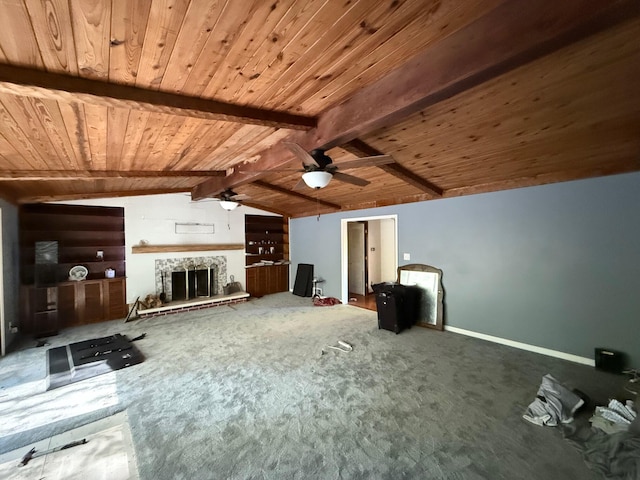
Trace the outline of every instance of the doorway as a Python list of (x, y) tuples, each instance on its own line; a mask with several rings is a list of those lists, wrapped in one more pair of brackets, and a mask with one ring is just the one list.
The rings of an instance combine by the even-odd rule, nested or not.
[(375, 311), (375, 299), (371, 285), (378, 283), (395, 280), (397, 275), (397, 215), (347, 219), (341, 220), (342, 265), (342, 302)]
[(348, 233), (348, 274), (349, 296), (358, 295), (363, 296), (367, 294), (367, 279), (368, 273), (367, 262), (368, 258), (367, 253), (367, 239), (368, 233), (367, 222), (350, 222), (347, 227)]

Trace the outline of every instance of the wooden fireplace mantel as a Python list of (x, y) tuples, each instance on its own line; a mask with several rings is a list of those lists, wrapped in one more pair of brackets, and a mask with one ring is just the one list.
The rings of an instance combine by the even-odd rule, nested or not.
[(132, 246), (132, 254), (151, 253), (180, 252), (211, 251), (234, 250), (244, 250), (244, 244), (179, 244), (175, 245), (136, 245)]

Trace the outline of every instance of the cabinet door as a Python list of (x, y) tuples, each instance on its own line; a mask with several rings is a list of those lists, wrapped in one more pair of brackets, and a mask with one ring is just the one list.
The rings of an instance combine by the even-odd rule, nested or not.
[(288, 283), (288, 265), (281, 265), (273, 267), (276, 269), (276, 279), (274, 287), (275, 288), (274, 293), (288, 291), (289, 286)]
[(126, 317), (128, 312), (126, 301), (126, 283), (124, 278), (117, 278), (113, 279), (104, 280), (105, 284), (105, 296), (104, 300), (105, 314), (105, 319), (110, 320), (122, 318)]
[(84, 292), (84, 301), (81, 309), (81, 319), (80, 323), (85, 324), (99, 322), (104, 320), (103, 285), (103, 280), (86, 280), (81, 282)]
[(270, 267), (255, 267), (247, 269), (247, 292), (254, 297), (261, 297), (269, 293), (270, 277), (269, 273), (270, 271)]
[(266, 267), (268, 280), (266, 285), (267, 293), (277, 293), (287, 291), (288, 287), (288, 269), (286, 265), (278, 265), (276, 266), (272, 266)]
[(258, 297), (273, 293), (283, 292), (288, 290), (288, 265), (275, 265), (273, 266), (264, 266), (249, 268), (246, 271), (246, 290), (251, 296)]
[(57, 287), (35, 287), (31, 286), (21, 288), (21, 306), (22, 310), (21, 323), (21, 330), (25, 333), (33, 334), (37, 337), (57, 334), (58, 328), (58, 309)]
[(79, 324), (76, 317), (76, 298), (77, 282), (72, 283), (66, 283), (58, 286), (58, 312), (60, 324), (63, 328), (70, 326)]
[(256, 297), (257, 281), (256, 268), (246, 268), (246, 291), (252, 296)]

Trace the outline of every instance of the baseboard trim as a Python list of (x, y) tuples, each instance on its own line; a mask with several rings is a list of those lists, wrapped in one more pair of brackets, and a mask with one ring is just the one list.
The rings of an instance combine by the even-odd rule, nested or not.
[(595, 360), (588, 358), (550, 349), (498, 337), (468, 330), (457, 327), (445, 325), (445, 330), (455, 333), (477, 338), (496, 343), (505, 345), (516, 348), (541, 354), (566, 360), (590, 366), (595, 366)]

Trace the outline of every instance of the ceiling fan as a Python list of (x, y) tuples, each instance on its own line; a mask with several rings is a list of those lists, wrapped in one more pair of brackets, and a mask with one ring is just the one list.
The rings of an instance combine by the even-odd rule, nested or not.
[(333, 177), (339, 181), (359, 186), (365, 186), (370, 183), (368, 180), (344, 173), (337, 170), (348, 170), (358, 168), (376, 166), (392, 163), (395, 161), (390, 155), (380, 155), (364, 157), (349, 161), (334, 164), (331, 158), (327, 155), (323, 149), (315, 149), (310, 152), (308, 152), (298, 144), (291, 142), (282, 142), (302, 161), (303, 169), (280, 169), (268, 170), (264, 172), (293, 171), (304, 172), (300, 181), (294, 186), (294, 190), (298, 189), (306, 185), (311, 188), (318, 189), (326, 187)]
[(347, 183), (359, 186), (365, 186), (369, 184), (369, 181), (358, 177), (340, 172), (338, 169), (345, 170), (382, 165), (395, 162), (391, 155), (379, 155), (359, 158), (355, 160), (340, 163), (339, 165), (334, 164), (331, 158), (327, 155), (323, 149), (314, 149), (309, 153), (296, 143), (288, 142), (282, 142), (303, 162), (302, 178), (294, 188), (297, 189), (307, 184), (310, 188), (317, 189), (326, 187), (332, 178)]
[(244, 194), (237, 194), (232, 190), (228, 188), (220, 194), (217, 198), (222, 208), (228, 211), (231, 211), (238, 207), (242, 201), (251, 198)]

